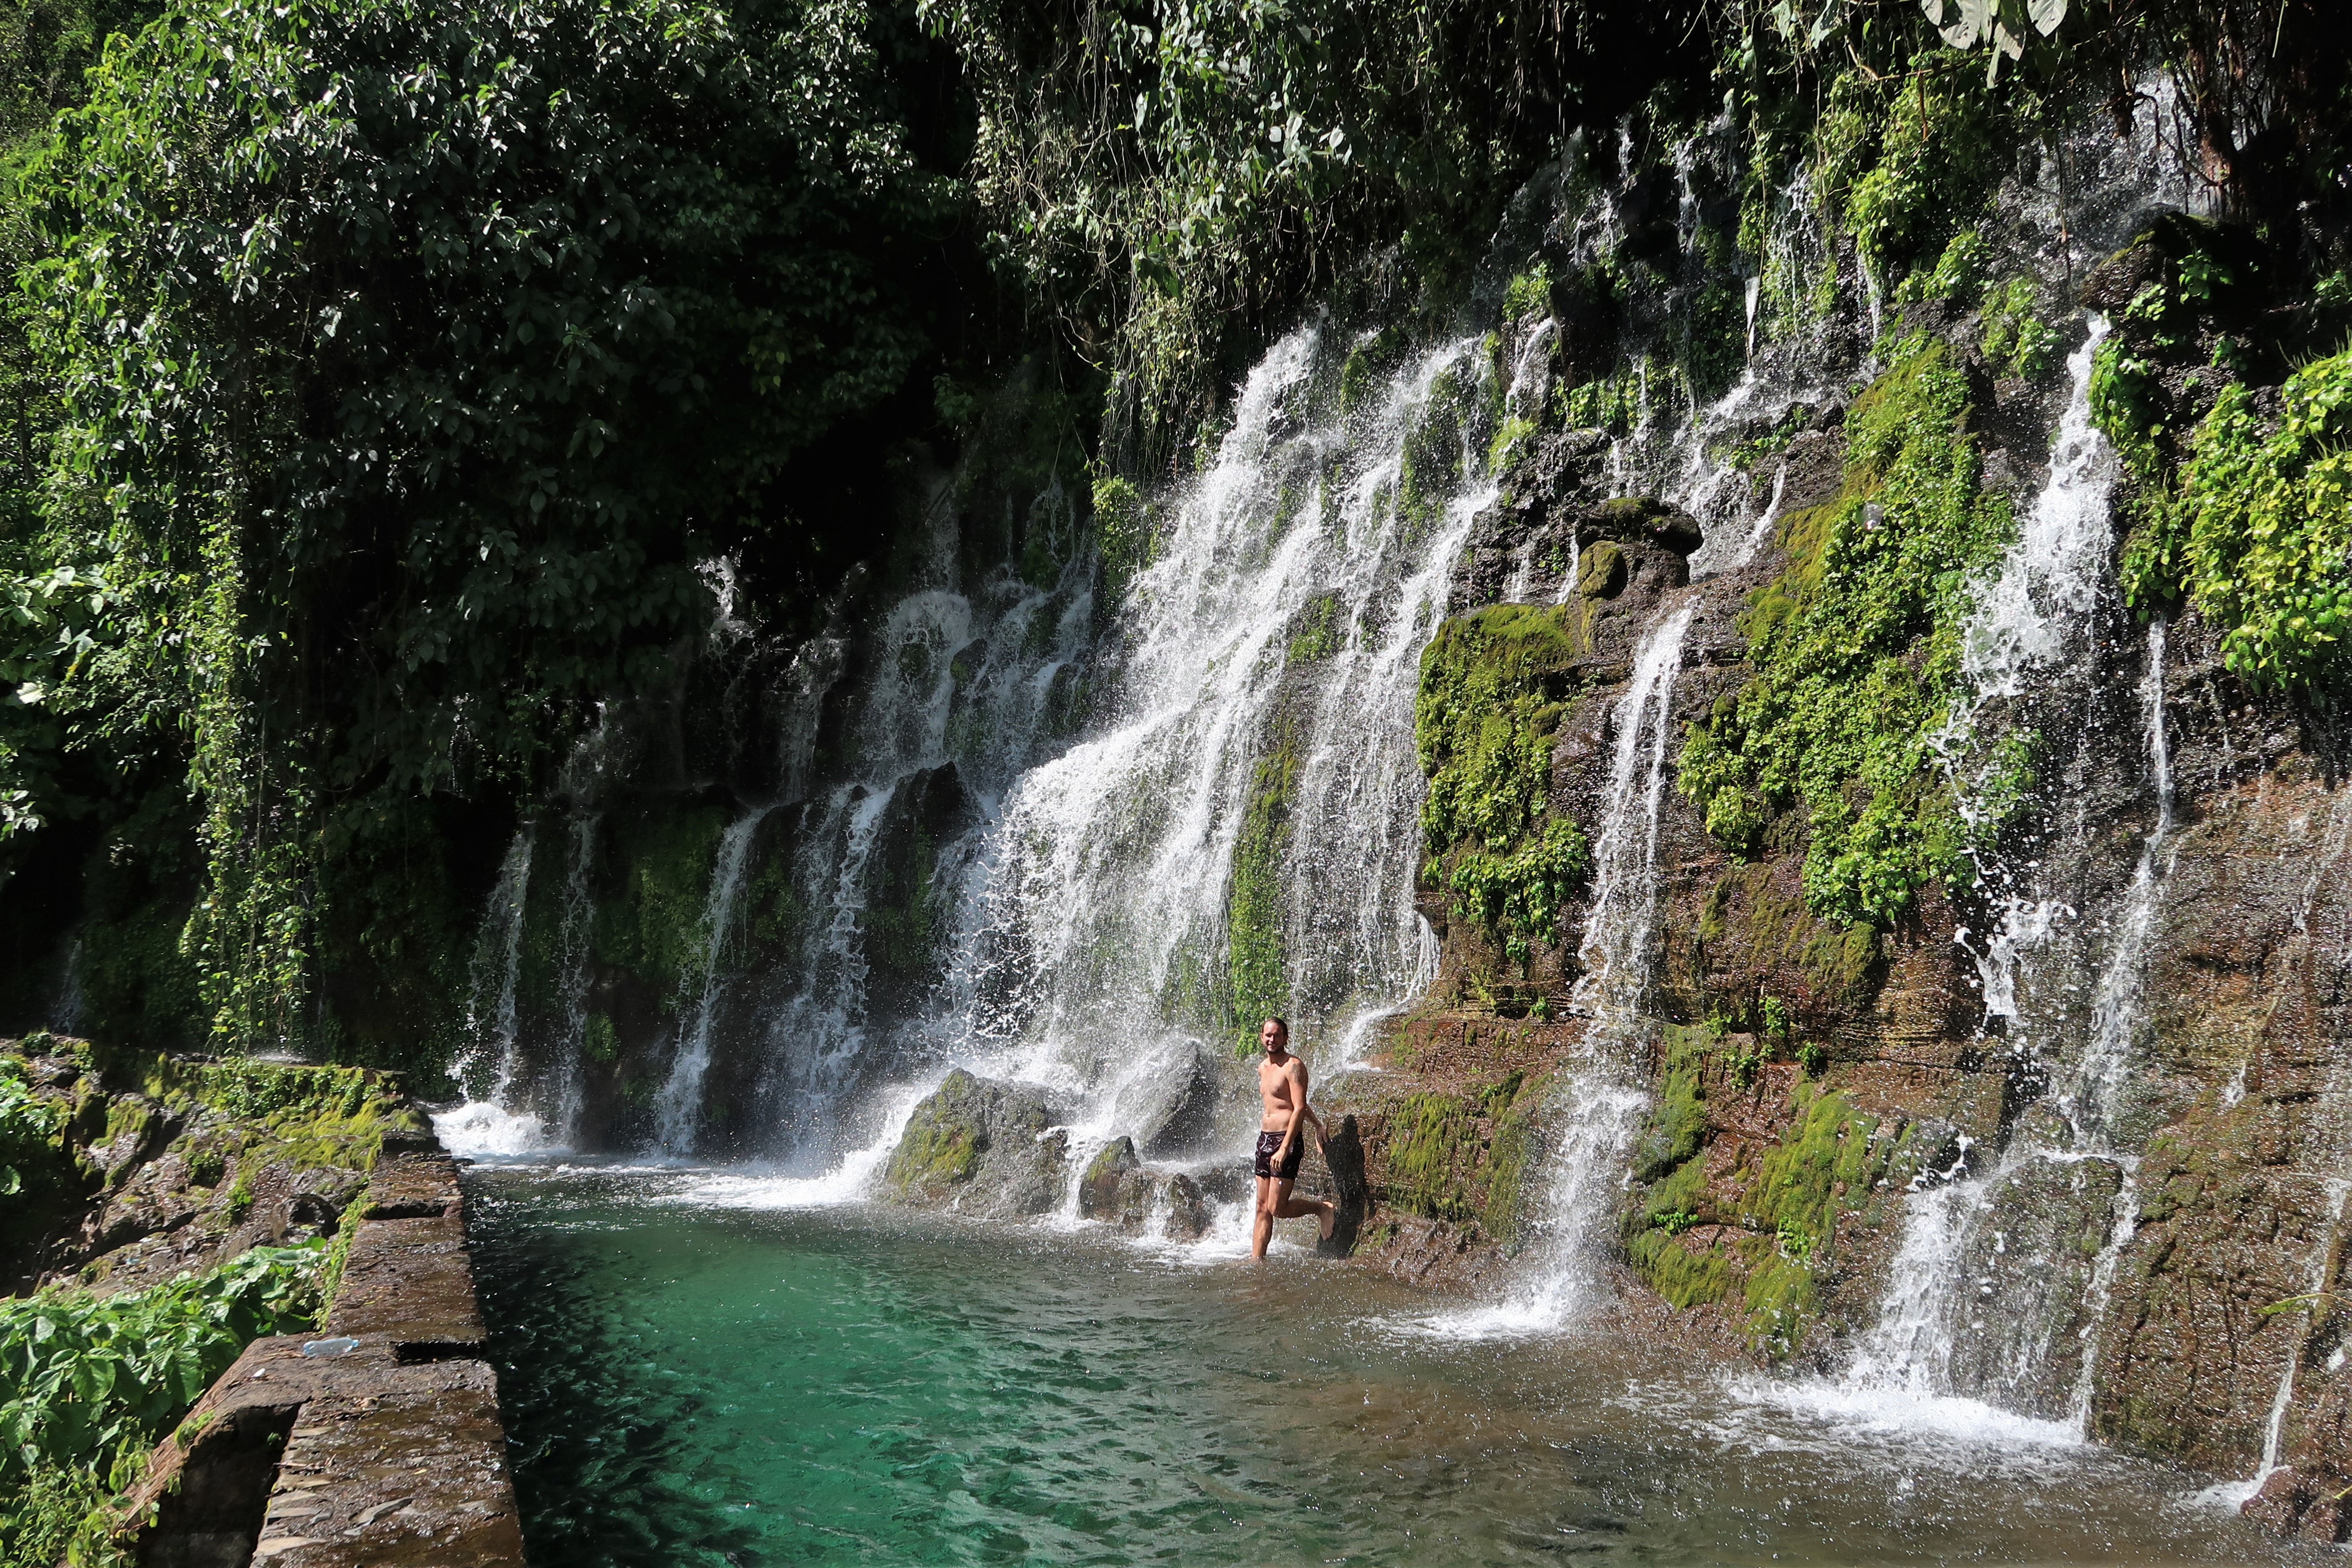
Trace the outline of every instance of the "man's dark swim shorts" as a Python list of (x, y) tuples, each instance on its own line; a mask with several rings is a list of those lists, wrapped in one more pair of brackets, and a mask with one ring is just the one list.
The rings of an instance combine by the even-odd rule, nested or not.
[(1287, 1158), (1284, 1160), (1278, 1172), (1272, 1163), (1286, 1134), (1278, 1131), (1260, 1131), (1255, 1154), (1254, 1169), (1256, 1176), (1289, 1180), (1297, 1179), (1305, 1151), (1305, 1141), (1302, 1136), (1295, 1142)]

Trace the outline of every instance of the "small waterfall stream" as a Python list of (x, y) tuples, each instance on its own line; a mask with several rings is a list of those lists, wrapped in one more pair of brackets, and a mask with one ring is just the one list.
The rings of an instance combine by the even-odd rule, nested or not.
[(509, 1101), (519, 1068), (518, 1002), (524, 916), (537, 825), (528, 820), (519, 829), (501, 862), (499, 875), (482, 919), (469, 974), (470, 984), (466, 1026), (471, 1047), (456, 1070), (470, 1099), (501, 1106)]
[(466, 1097), (466, 1103), (439, 1120), (443, 1133), (467, 1147), (496, 1154), (520, 1154), (541, 1148), (546, 1137), (538, 1117), (513, 1110), (522, 1062), (519, 1009), (520, 973), (530, 865), (536, 844), (536, 821), (525, 820), (500, 862), (500, 870), (481, 919), (470, 967), (466, 1020), (467, 1051), (452, 1071)]
[(1589, 1021), (1580, 1048), (1581, 1065), (1566, 1088), (1557, 1113), (1535, 1263), (1508, 1300), (1437, 1320), (1444, 1332), (1472, 1335), (1543, 1331), (1566, 1323), (1594, 1292), (1601, 1244), (1628, 1173), (1628, 1155), (1648, 1093), (1642, 1079), (1642, 999), (1649, 979), (1658, 887), (1657, 841), (1669, 768), (1669, 743), (1680, 735), (1672, 715), (1674, 691), (1695, 606), (1687, 601), (1669, 606), (1648, 629), (1635, 656), (1632, 676), (1611, 717), (1614, 741), (1603, 814), (1593, 845), (1594, 881), (1579, 955), (1586, 969), (1575, 986), (1573, 1007)]
[[(2136, 1233), (2139, 1212), (2136, 1158), (2117, 1144), (2112, 1131), (2126, 1105), (2135, 1040), (2144, 1018), (2143, 992), (2174, 831), (2174, 792), (2165, 702), (2166, 626), (2158, 621), (2147, 633), (2139, 747), (2155, 810), (2132, 879), (2096, 934), (2103, 952), (2075, 957), (2077, 910), (2039, 874), (2070, 857), (2039, 849), (2021, 867), (1979, 862), (2001, 923), (1989, 937), (1958, 934), (1977, 958), (1990, 1033), (2061, 1085), (2045, 1101), (2055, 1114), (2024, 1121), (1990, 1170), (1929, 1173), (1914, 1195), (1876, 1324), (1864, 1337), (1847, 1373), (1848, 1386), (1919, 1398), (1979, 1397), (2084, 1432), (2095, 1388), (2097, 1336), (2123, 1250)], [(2084, 344), (2069, 359), (2070, 394), (2053, 442), (2050, 479), (1998, 571), (1980, 593), (1963, 651), (1976, 706), (1951, 726), (1955, 755), (1993, 704), (2021, 696), (2030, 679), (2088, 692), (2096, 687), (2096, 623), (2114, 601), (2108, 569), (2115, 457), (2089, 423), (2090, 363), (2106, 326), (2095, 319)], [(2105, 1235), (2079, 1283), (2058, 1258), (2013, 1247), (2001, 1215), (2011, 1200), (2043, 1207), (2076, 1204), (2097, 1215)], [(2066, 1323), (2077, 1366), (2053, 1388), (2048, 1370)], [(2078, 1024), (2063, 1001), (2087, 983), (2093, 1005)], [(2091, 825), (2076, 818), (2071, 857), (2079, 858)], [(2072, 964), (2092, 963), (2083, 982), (2064, 978)]]
[(747, 813), (730, 825), (722, 837), (701, 921), (704, 959), (698, 984), (689, 1007), (684, 1010), (678, 1047), (656, 1105), (658, 1144), (666, 1153), (687, 1153), (694, 1149), (702, 1104), (704, 1080), (710, 1062), (713, 1026), (726, 978), (731, 942), (741, 916), (741, 893), (751, 839), (768, 812), (764, 806)]

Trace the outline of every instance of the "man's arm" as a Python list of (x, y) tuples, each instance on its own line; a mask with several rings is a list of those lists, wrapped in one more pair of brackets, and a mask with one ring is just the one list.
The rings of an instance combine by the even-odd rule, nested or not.
[(1302, 1122), (1311, 1122), (1317, 1129), (1319, 1142), (1328, 1140), (1328, 1133), (1308, 1101), (1308, 1072), (1303, 1061), (1295, 1058), (1285, 1072), (1296, 1085), (1297, 1095), (1297, 1109), (1288, 1121), (1284, 1139), (1276, 1157), (1276, 1166), (1287, 1158)]

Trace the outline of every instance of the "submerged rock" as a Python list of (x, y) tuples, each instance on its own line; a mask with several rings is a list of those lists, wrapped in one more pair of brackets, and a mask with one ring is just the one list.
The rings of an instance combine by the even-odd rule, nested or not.
[(890, 1200), (995, 1215), (1033, 1215), (1053, 1207), (1061, 1192), (1067, 1139), (1058, 1126), (1064, 1109), (1035, 1087), (982, 1079), (959, 1068), (917, 1107), (884, 1173), (881, 1194)]

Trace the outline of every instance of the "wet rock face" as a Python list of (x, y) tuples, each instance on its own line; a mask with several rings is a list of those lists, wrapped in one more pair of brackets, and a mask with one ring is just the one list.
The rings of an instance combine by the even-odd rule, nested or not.
[[(1617, 634), (1621, 621), (1634, 620), (1631, 637), (1639, 637), (1640, 619), (1623, 615), (1599, 616), (1598, 606), (1615, 604), (1635, 589), (1627, 607), (1654, 603), (1657, 593), (1688, 582), (1687, 559), (1702, 543), (1698, 524), (1686, 514), (1654, 499), (1609, 499), (1606, 468), (1609, 439), (1601, 430), (1580, 430), (1547, 436), (1514, 467), (1501, 498), (1477, 519), (1452, 584), (1452, 604), (1456, 612), (1495, 603), (1576, 603), (1588, 627)], [(1620, 657), (1630, 651), (1630, 640), (1614, 634), (1608, 638)]]
[(1195, 1174), (1146, 1164), (1130, 1135), (1117, 1136), (1087, 1156), (1082, 1169), (1073, 1170), (1068, 1135), (1060, 1123), (1072, 1109), (1033, 1086), (985, 1079), (957, 1068), (916, 1109), (884, 1172), (878, 1191), (885, 1200), (992, 1216), (1035, 1215), (1073, 1203), (1079, 1216), (1157, 1238), (1193, 1241), (1209, 1231), (1216, 1204)]
[[(1819, 913), (1804, 878), (1811, 832), (1801, 810), (1767, 818), (1736, 854), (1712, 836), (1669, 775), (1656, 822), (1657, 903), (1643, 1007), (1650, 1099), (1614, 1242), (1630, 1275), (1724, 1349), (1840, 1370), (1885, 1318), (1899, 1257), (1930, 1204), (1908, 1189), (1947, 1182), (1968, 1211), (1939, 1278), (1941, 1387), (2053, 1420), (2086, 1413), (2093, 1436), (2232, 1476), (2252, 1476), (2268, 1442), (2284, 1468), (2253, 1505), (2281, 1529), (2332, 1540), (2352, 1526), (2352, 784), (2345, 725), (2240, 683), (2193, 609), (2175, 614), (2152, 686), (2148, 633), (2111, 594), (2083, 618), (2073, 652), (1979, 709), (1987, 733), (2030, 732), (2037, 748), (2029, 808), (2005, 849), (2040, 913), (2007, 1010), (1989, 1016), (1982, 966), (2005, 888), (1927, 885), (1900, 920), (1853, 926)], [(1790, 563), (1791, 540), (1845, 504), (1846, 436), (1836, 404), (1781, 426), (1746, 479), (1778, 520), (1748, 563), (1693, 584), (1685, 557), (1697, 542), (1672, 512), (1643, 501), (1602, 505), (1601, 441), (1574, 431), (1540, 444), (1508, 474), (1454, 579), (1454, 626), (1503, 602), (1559, 606), (1576, 650), (1559, 662), (1547, 810), (1599, 835), (1635, 649), (1664, 606), (1689, 606), (1667, 755), (1750, 680), (1748, 617)], [(1501, 1267), (1507, 1251), (1477, 1216), (1496, 1174), (1520, 1157), (1474, 1109), (1517, 1074), (1529, 1086), (1584, 1070), (1575, 1001), (1589, 889), (1570, 894), (1558, 940), (1517, 954), (1427, 878), (1419, 905), (1442, 940), (1438, 976), (1422, 1009), (1391, 1032), (1380, 1078), (1350, 1089), (1376, 1203), (1366, 1246), (1405, 1277), (1441, 1282)], [(2049, 475), (2060, 392), (1974, 360), (1975, 317), (1944, 304), (1906, 313), (1903, 328), (1944, 335), (1972, 378), (1969, 426), (1985, 489), (2004, 491), (2022, 517)], [(2161, 846), (2144, 705), (2158, 685), (2175, 795)], [(2133, 890), (2147, 854), (2158, 883), (2137, 960), (2123, 963)], [(2145, 254), (2092, 279), (2101, 296), (2127, 300)], [(2121, 1053), (2108, 1090), (2086, 1089), (2097, 1040)], [(1419, 1160), (1420, 1131), (1460, 1124), (1442, 1160)]]
[(1138, 1151), (1147, 1159), (1167, 1159), (1200, 1154), (1242, 1126), (1241, 1113), (1255, 1114), (1255, 1079), (1248, 1065), (1218, 1053), (1195, 1039), (1182, 1038), (1169, 1044), (1160, 1061), (1137, 1075), (1132, 1091), (1120, 1095), (1115, 1118), (1117, 1124), (1131, 1128)]
[(977, 810), (954, 765), (950, 763), (910, 774), (895, 791), (876, 829), (879, 840), (865, 868), (865, 900), (857, 917), (870, 973), (867, 993), (874, 1020), (886, 1024), (919, 1012), (940, 977), (949, 920), (937, 879), (940, 853), (975, 821)]
[(2116, 1204), (2124, 1173), (2113, 1160), (2035, 1162), (1994, 1188), (1990, 1207), (1968, 1231), (1958, 1279), (1964, 1294), (1950, 1373), (1954, 1385), (1980, 1390), (2002, 1407), (2055, 1421), (2071, 1415), (2087, 1345), (2091, 1276), (2116, 1233)]

